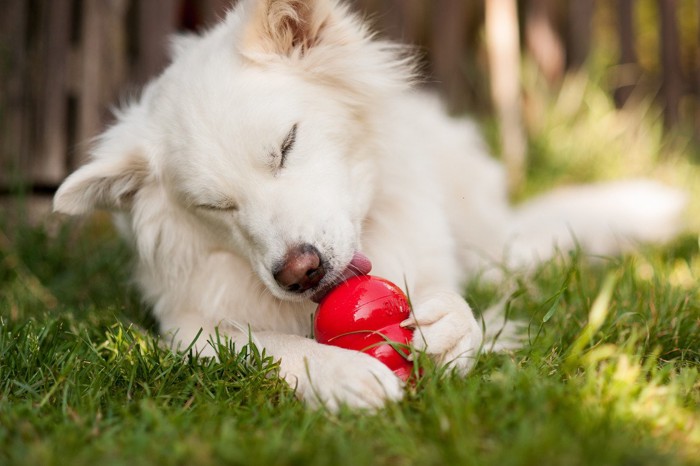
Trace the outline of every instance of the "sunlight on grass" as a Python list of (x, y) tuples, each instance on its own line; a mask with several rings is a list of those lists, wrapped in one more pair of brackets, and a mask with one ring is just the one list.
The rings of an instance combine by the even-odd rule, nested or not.
[(691, 138), (680, 131), (665, 136), (661, 109), (648, 97), (633, 97), (623, 109), (616, 109), (610, 93), (587, 73), (568, 73), (558, 89), (553, 90), (547, 86), (532, 63), (525, 62), (524, 66), (525, 112), (530, 140), (528, 181), (523, 191), (515, 194), (517, 198), (522, 198), (558, 185), (625, 178), (649, 177), (683, 189), (691, 195), (687, 218), (690, 230), (700, 231), (700, 168), (693, 161), (697, 156), (697, 150)]
[(644, 358), (636, 353), (637, 338), (631, 338), (624, 346), (608, 344), (597, 347), (588, 352), (581, 360), (585, 369), (583, 381), (584, 400), (588, 409), (600, 412), (607, 412), (619, 418), (647, 424), (655, 435), (668, 436), (683, 447), (683, 454), (688, 460), (697, 459), (700, 454), (700, 423), (698, 419), (697, 406), (693, 407), (692, 391), (697, 391), (700, 385), (697, 367), (679, 367), (673, 363), (661, 363), (654, 354)]
[(572, 345), (568, 353), (567, 360), (570, 362), (578, 359), (582, 351), (590, 342), (601, 327), (608, 316), (610, 303), (616, 282), (618, 279), (615, 274), (609, 273), (604, 282), (601, 290), (592, 305), (588, 315), (588, 321), (581, 332)]
[[(561, 175), (576, 181), (582, 181), (648, 174), (657, 170), (657, 164), (669, 156), (663, 137), (663, 127), (660, 110), (648, 100), (636, 102), (621, 110), (616, 109), (609, 93), (583, 73), (567, 74), (558, 90), (552, 91), (539, 81), (535, 71), (524, 74), (531, 84), (525, 86), (529, 94), (527, 109), (527, 120), (532, 142), (532, 152), (535, 169), (542, 163), (547, 163), (549, 176)], [(537, 180), (537, 173), (533, 172), (533, 181)], [(524, 66), (527, 71), (532, 66)]]

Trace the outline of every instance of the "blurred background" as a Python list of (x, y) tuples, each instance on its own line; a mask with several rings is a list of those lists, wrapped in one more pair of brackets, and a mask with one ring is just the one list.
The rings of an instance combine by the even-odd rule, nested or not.
[[(438, 89), (452, 114), (473, 114), (482, 125), (496, 156), (503, 158), (508, 168), (512, 195), (516, 199), (555, 184), (637, 175), (652, 176), (688, 186), (697, 172), (697, 144), (700, 133), (700, 1), (691, 0), (353, 0), (353, 7), (372, 22), (381, 35), (416, 45), (424, 66), (425, 86)], [(23, 193), (46, 202), (65, 176), (84, 162), (89, 141), (110, 123), (112, 107), (137, 94), (141, 85), (167, 66), (166, 46), (169, 34), (204, 30), (223, 16), (233, 2), (223, 0), (0, 0), (0, 196), (6, 199)]]

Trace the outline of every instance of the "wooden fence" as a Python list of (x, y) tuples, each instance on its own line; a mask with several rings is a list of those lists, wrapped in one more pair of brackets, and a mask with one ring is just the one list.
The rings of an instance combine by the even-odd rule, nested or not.
[(0, 101), (1, 148), (0, 157), (0, 182), (6, 187), (23, 182), (39, 190), (52, 190), (73, 169), (82, 163), (86, 155), (86, 143), (98, 133), (110, 119), (110, 107), (131, 90), (135, 92), (143, 82), (160, 71), (166, 63), (165, 47), (168, 35), (178, 30), (209, 23), (224, 11), (224, 2), (215, 0), (188, 2), (177, 0), (3, 0), (3, 13), (0, 17), (0, 55), (3, 59)]
[[(145, 81), (160, 71), (166, 63), (165, 46), (169, 34), (177, 31), (201, 29), (221, 17), (232, 2), (225, 0), (2, 0), (0, 19), (0, 192), (10, 193), (18, 185), (42, 192), (51, 192), (69, 172), (82, 163), (86, 156), (86, 143), (110, 122), (110, 106), (136, 92)], [(391, 37), (420, 45), (425, 52), (429, 82), (441, 88), (454, 110), (490, 111), (492, 103), (482, 35), (485, 11), (490, 3), (510, 2), (514, 0), (353, 0), (357, 8), (368, 13), (378, 28)], [(523, 52), (537, 62), (544, 75), (555, 86), (567, 69), (581, 67), (590, 51), (591, 23), (597, 6), (594, 0), (528, 0), (517, 2)], [(677, 0), (658, 0), (661, 101), (665, 107), (667, 124), (678, 124), (680, 102), (685, 95), (697, 96), (700, 72), (681, 68), (678, 43)], [(621, 63), (636, 63), (633, 14), (636, 0), (615, 0)], [(625, 81), (612, 90), (621, 105), (629, 95), (630, 83)]]

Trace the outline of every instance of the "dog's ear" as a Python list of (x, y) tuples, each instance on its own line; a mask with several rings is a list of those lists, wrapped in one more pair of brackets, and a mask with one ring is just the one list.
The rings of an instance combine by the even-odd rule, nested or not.
[(254, 52), (290, 56), (296, 53), (303, 55), (311, 48), (321, 42), (326, 27), (331, 15), (333, 0), (251, 0), (246, 7), (246, 23), (242, 40), (242, 49), (243, 53)]
[(130, 209), (134, 197), (144, 184), (151, 174), (150, 166), (142, 148), (133, 140), (133, 134), (128, 134), (123, 122), (105, 132), (93, 151), (94, 159), (69, 176), (61, 185), (55, 195), (53, 206), (55, 211), (73, 215), (88, 213), (94, 209), (125, 210)]

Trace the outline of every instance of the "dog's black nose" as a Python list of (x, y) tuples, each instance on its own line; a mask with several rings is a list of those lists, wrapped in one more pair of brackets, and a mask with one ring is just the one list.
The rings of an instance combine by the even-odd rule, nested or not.
[(303, 292), (314, 287), (319, 283), (326, 273), (321, 256), (318, 250), (310, 244), (301, 244), (288, 250), (283, 260), (273, 271), (273, 275), (278, 284), (287, 291), (297, 293)]

